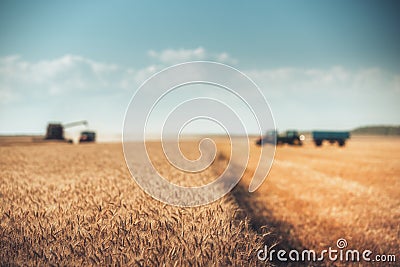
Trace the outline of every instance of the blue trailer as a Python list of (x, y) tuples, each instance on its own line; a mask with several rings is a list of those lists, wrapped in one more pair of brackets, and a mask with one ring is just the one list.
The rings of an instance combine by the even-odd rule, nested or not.
[(336, 142), (337, 142), (339, 146), (344, 146), (346, 141), (346, 140), (350, 138), (350, 132), (346, 131), (313, 131), (312, 134), (313, 139), (316, 146), (321, 146), (323, 142), (323, 141), (327, 141), (332, 144)]

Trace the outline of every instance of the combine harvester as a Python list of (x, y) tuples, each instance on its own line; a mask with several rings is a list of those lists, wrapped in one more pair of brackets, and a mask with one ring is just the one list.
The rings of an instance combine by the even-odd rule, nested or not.
[[(70, 139), (65, 139), (64, 134), (64, 129), (67, 128), (76, 126), (81, 125), (83, 125), (87, 126), (89, 122), (85, 121), (76, 121), (78, 122), (66, 123), (68, 124), (54, 123), (49, 123), (47, 127), (46, 135), (44, 139), (47, 140), (51, 140), (66, 141), (70, 143), (74, 142)], [(95, 132), (91, 131), (82, 131), (80, 137), (79, 142), (94, 142), (96, 138), (96, 136)]]

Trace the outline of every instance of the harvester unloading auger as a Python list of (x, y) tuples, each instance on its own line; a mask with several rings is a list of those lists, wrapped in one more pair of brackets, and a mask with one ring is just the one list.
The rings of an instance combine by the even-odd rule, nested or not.
[[(67, 141), (72, 143), (72, 140), (66, 140), (64, 136), (64, 129), (67, 128), (80, 125), (85, 125), (86, 127), (89, 123), (85, 120), (81, 121), (78, 121), (64, 124), (58, 123), (50, 123), (48, 124), (45, 138), (47, 140), (56, 140)], [(94, 142), (95, 140), (95, 132), (89, 131), (85, 131), (81, 133), (81, 134), (79, 142)]]

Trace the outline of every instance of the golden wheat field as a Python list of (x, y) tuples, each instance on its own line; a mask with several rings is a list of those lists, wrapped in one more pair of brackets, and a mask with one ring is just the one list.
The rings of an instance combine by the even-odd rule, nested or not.
[[(33, 146), (9, 146), (1, 147), (1, 215), (0, 234), (1, 238), (0, 257), (2, 264), (33, 265), (43, 264), (58, 265), (106, 265), (110, 264), (125, 265), (159, 266), (165, 264), (169, 266), (208, 265), (244, 265), (250, 263), (257, 263), (254, 248), (260, 246), (261, 239), (250, 227), (247, 220), (236, 218), (238, 206), (232, 196), (228, 196), (207, 206), (196, 208), (180, 208), (166, 205), (146, 195), (135, 183), (131, 177), (125, 164), (121, 144), (70, 145), (66, 144), (42, 144)], [(174, 173), (171, 167), (170, 173), (175, 180), (186, 179), (182, 173)], [(207, 178), (214, 173), (212, 168), (199, 175)]]
[[(247, 193), (247, 187), (257, 164), (255, 158), (260, 148), (252, 144), (252, 154), (243, 179), (230, 194), (211, 204), (193, 208), (181, 208), (167, 205), (153, 199), (142, 191), (132, 179), (125, 163), (121, 144), (98, 144), (74, 145), (59, 143), (43, 143), (32, 145), (8, 143), (0, 147), (0, 178), (0, 265), (127, 265), (150, 266), (228, 265), (245, 266), (266, 265), (257, 259), (257, 251), (266, 244), (270, 246), (278, 242), (276, 248), (291, 249), (311, 249), (320, 250), (335, 245), (338, 238), (345, 238), (351, 248), (361, 249), (367, 248), (381, 254), (397, 254), (400, 248), (400, 180), (400, 140), (395, 138), (353, 138), (344, 149), (329, 145), (317, 148), (309, 142), (301, 147), (281, 146), (277, 148), (274, 164), (266, 181), (254, 194)], [(187, 179), (204, 183), (219, 175), (226, 164), (230, 146), (224, 141), (218, 141), (219, 154), (213, 165), (204, 172), (189, 176), (166, 163), (157, 143), (150, 145), (154, 162), (158, 169), (176, 182), (184, 184)], [(182, 146), (184, 153), (190, 158), (199, 157), (197, 143), (185, 142)]]

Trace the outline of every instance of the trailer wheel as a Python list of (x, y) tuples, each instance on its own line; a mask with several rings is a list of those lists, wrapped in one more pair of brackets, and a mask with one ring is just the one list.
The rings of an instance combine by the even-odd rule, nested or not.
[(316, 147), (317, 146), (321, 146), (322, 144), (322, 140), (315, 140)]
[(345, 145), (345, 140), (339, 140), (338, 143), (339, 146), (342, 147)]

